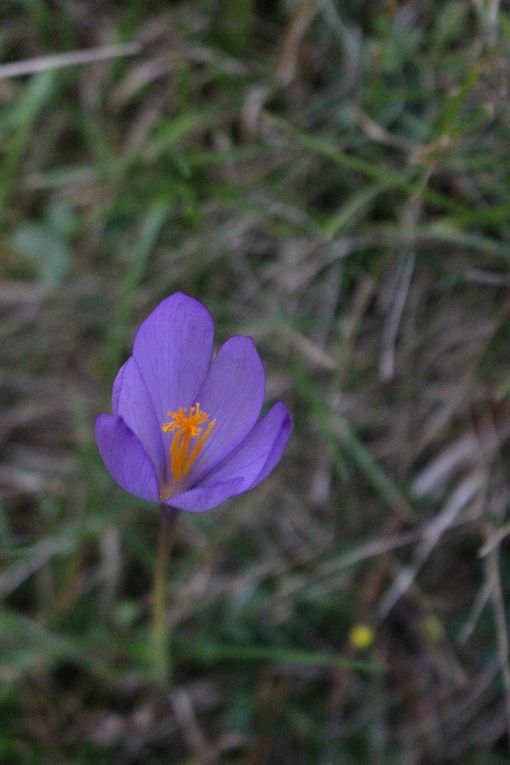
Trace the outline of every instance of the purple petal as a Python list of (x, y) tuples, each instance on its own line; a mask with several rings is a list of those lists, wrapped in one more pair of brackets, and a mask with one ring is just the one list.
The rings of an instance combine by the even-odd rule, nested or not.
[[(114, 414), (121, 417), (142, 444), (156, 471), (161, 484), (168, 478), (167, 472), (169, 465), (163, 440), (163, 436), (160, 424), (157, 419), (152, 401), (135, 359), (131, 356), (121, 369), (114, 384), (116, 401), (117, 405)], [(120, 384), (116, 383), (122, 373)]]
[(208, 474), (201, 485), (169, 500), (169, 504), (184, 510), (197, 511), (209, 510), (224, 500), (253, 488), (269, 475), (281, 457), (292, 430), (292, 420), (287, 408), (279, 401), (254, 428), (242, 444), (217, 467)]
[(203, 481), (203, 485), (207, 486), (237, 478), (242, 479), (240, 491), (245, 491), (255, 486), (267, 476), (279, 461), (292, 430), (292, 422), (290, 414), (286, 406), (278, 401), (257, 424), (242, 444), (217, 467), (210, 472)]
[(113, 415), (117, 416), (118, 412), (119, 398), (123, 383), (125, 369), (129, 359), (121, 366), (118, 372), (114, 381), (112, 389), (112, 411)]
[(150, 501), (159, 502), (158, 484), (155, 472), (150, 460), (139, 440), (126, 425), (121, 418), (105, 414), (101, 414), (96, 418), (95, 429), (96, 442), (104, 464), (114, 479), (123, 489), (139, 498)]
[(231, 338), (224, 343), (212, 363), (205, 381), (197, 396), (202, 409), (217, 422), (190, 472), (188, 485), (194, 485), (240, 444), (252, 429), (258, 419), (265, 395), (265, 374), (262, 362), (251, 338), (238, 336)]
[(239, 478), (227, 481), (219, 482), (213, 486), (201, 487), (195, 488), (169, 499), (166, 504), (186, 511), (201, 512), (211, 509), (227, 499), (239, 493), (239, 487), (242, 482)]
[(214, 324), (210, 313), (202, 303), (181, 293), (176, 293), (161, 302), (143, 322), (136, 335), (133, 347), (133, 354), (154, 405), (156, 417), (160, 425), (168, 419), (167, 412), (177, 410), (180, 406), (187, 407), (195, 402), (197, 395), (209, 368), (212, 353), (214, 336)]

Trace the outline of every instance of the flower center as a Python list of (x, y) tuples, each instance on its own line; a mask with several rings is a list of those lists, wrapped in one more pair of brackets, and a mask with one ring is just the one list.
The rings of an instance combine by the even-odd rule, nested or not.
[[(167, 433), (175, 432), (170, 448), (170, 462), (172, 477), (177, 484), (187, 475), (215, 425), (216, 420), (209, 421), (209, 415), (200, 409), (200, 405), (197, 401), (193, 407), (187, 408), (179, 407), (178, 412), (167, 412), (172, 421), (162, 424), (162, 431)], [(209, 424), (202, 434), (202, 427), (205, 423)]]

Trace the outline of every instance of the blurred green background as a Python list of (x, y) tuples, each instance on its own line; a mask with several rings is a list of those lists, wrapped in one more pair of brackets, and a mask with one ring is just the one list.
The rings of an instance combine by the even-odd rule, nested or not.
[[(371, 2), (356, 0), (153, 0), (3, 0), (0, 12), (0, 603), (0, 762), (10, 764), (335, 765), (501, 765), (508, 762), (510, 715), (507, 614), (509, 608), (510, 326), (510, 10), (495, 0), (422, 0)], [(294, 413), (295, 431), (281, 465), (261, 487), (204, 515), (182, 514), (166, 589), (174, 678), (166, 685), (150, 678), (149, 616), (159, 512), (118, 490), (102, 465), (91, 436), (94, 416), (109, 407), (110, 386), (138, 325), (159, 300), (177, 289), (203, 300), (216, 318), (218, 342), (235, 333), (252, 334), (267, 364), (269, 402), (282, 398)], [(68, 62), (39, 60), (48, 54), (69, 54)], [(4, 64), (23, 63), (21, 77)], [(113, 58), (99, 60), (105, 45)], [(76, 53), (89, 50), (88, 64)]]

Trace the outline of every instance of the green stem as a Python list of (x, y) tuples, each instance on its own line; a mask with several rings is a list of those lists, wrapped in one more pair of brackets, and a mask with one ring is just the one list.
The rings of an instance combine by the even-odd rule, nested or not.
[(166, 683), (170, 679), (171, 667), (169, 652), (168, 627), (166, 617), (166, 583), (169, 560), (175, 539), (176, 524), (179, 513), (177, 508), (162, 507), (157, 557), (155, 563), (152, 602), (152, 649), (151, 653), (152, 673), (154, 681), (160, 683)]

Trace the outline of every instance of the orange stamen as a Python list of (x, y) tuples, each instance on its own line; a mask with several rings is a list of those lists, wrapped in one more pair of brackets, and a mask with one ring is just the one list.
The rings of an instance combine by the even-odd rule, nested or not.
[[(212, 420), (208, 425), (204, 433), (202, 435), (202, 426), (209, 421), (209, 415), (201, 409), (198, 401), (189, 410), (179, 406), (178, 412), (167, 412), (173, 421), (162, 424), (162, 431), (168, 433), (176, 431), (170, 447), (170, 463), (173, 480), (178, 484), (188, 473), (203, 447), (217, 420)], [(196, 439), (195, 444), (191, 442)], [(165, 493), (169, 490), (167, 486)]]

